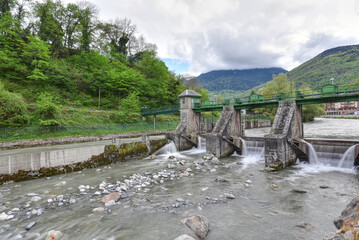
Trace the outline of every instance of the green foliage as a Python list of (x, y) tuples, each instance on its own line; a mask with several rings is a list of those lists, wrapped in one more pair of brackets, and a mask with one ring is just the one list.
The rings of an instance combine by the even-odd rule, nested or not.
[[(303, 105), (302, 108), (302, 118), (303, 122), (306, 122), (313, 121), (316, 116), (326, 115), (325, 106), (325, 104), (313, 104), (311, 105)], [(300, 88), (299, 90), (302, 92), (310, 92), (311, 90), (308, 84), (303, 84)]]
[(140, 100), (138, 96), (138, 93), (134, 92), (133, 92), (129, 94), (125, 99), (121, 100), (119, 108), (122, 112), (129, 113), (138, 113), (141, 109)]
[[(54, 97), (49, 93), (47, 92), (43, 92), (38, 96), (36, 113), (40, 120), (41, 123), (41, 121), (50, 120), (54, 120), (58, 119), (61, 112), (60, 106), (56, 105)], [(52, 124), (55, 121), (51, 121)]]
[[(290, 84), (287, 78), (286, 74), (281, 73), (276, 76), (277, 75), (273, 75), (273, 80), (267, 83), (265, 87), (257, 91), (257, 94), (262, 94), (267, 98), (271, 98), (276, 97), (279, 93), (283, 93), (287, 95), (289, 95), (290, 91)], [(272, 107), (270, 108), (260, 108), (254, 109), (255, 114), (256, 113), (261, 113), (267, 116), (275, 116), (277, 109), (276, 107)]]
[(303, 122), (306, 122), (313, 121), (315, 117), (323, 115), (326, 115), (325, 106), (325, 104), (314, 104), (310, 105), (303, 105), (302, 110), (302, 118)]
[[(257, 94), (262, 94), (267, 98), (275, 97), (279, 93), (283, 93), (290, 97), (290, 83), (287, 78), (286, 74), (273, 75), (273, 80), (267, 83), (265, 87), (257, 91)], [(312, 121), (314, 120), (314, 117), (326, 114), (325, 109), (325, 104), (314, 104), (312, 105), (303, 105), (302, 110), (302, 118), (303, 122)], [(252, 110), (256, 113), (260, 113), (270, 117), (274, 119), (274, 117), (277, 111), (277, 107), (270, 108), (259, 108)], [(312, 92), (308, 84), (303, 84), (299, 90), (302, 92)], [(294, 88), (292, 91), (294, 95)]]
[[(27, 102), (37, 102), (37, 108), (31, 117), (31, 123), (46, 126), (62, 124), (76, 124), (76, 118), (62, 116), (61, 110), (57, 105), (67, 105), (81, 107), (97, 107), (99, 101), (101, 109), (120, 109), (113, 117), (112, 121), (122, 122), (126, 120), (133, 121), (138, 121), (139, 117), (138, 113), (141, 106), (159, 107), (178, 103), (178, 95), (184, 91), (182, 79), (170, 72), (164, 63), (156, 55), (156, 46), (145, 42), (144, 38), (135, 36), (136, 26), (128, 19), (115, 20), (105, 24), (97, 19), (97, 7), (87, 2), (65, 5), (61, 0), (47, 0), (35, 2), (34, 0), (16, 1), (9, 0), (0, 4), (0, 76), (9, 91), (22, 95)], [(85, 120), (79, 118), (79, 122), (92, 122)], [(128, 107), (126, 101), (130, 103), (131, 108)]]
[(0, 82), (0, 127), (11, 126), (15, 127), (22, 126), (23, 126), (28, 123), (29, 119), (28, 118), (27, 104), (24, 101), (21, 95), (9, 92), (10, 91), (5, 90), (3, 85), (1, 81)]

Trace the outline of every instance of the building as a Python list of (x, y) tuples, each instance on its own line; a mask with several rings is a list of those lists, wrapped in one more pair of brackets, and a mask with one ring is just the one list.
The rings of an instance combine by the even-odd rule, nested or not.
[(359, 109), (359, 101), (352, 101), (348, 102), (342, 102), (330, 103), (326, 103), (326, 109), (327, 115), (351, 115), (356, 113)]

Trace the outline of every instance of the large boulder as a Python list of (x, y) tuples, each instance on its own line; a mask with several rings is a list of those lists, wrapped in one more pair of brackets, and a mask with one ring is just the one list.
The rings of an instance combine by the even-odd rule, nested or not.
[(352, 200), (343, 211), (342, 210), (341, 216), (334, 220), (334, 225), (338, 228), (336, 229), (341, 229), (343, 225), (343, 222), (348, 219), (351, 218), (355, 219), (358, 218), (358, 212), (359, 200), (359, 196), (358, 196), (353, 199)]
[(197, 216), (194, 216), (184, 219), (181, 220), (181, 223), (185, 225), (193, 231), (199, 238), (204, 239), (208, 233), (210, 229), (209, 228), (209, 222), (207, 218), (203, 216), (199, 215), (195, 215)]

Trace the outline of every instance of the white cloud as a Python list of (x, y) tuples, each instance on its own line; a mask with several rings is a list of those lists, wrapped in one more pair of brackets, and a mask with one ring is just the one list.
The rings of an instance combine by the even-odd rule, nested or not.
[[(359, 2), (355, 0), (290, 0), (221, 0), (125, 0), (92, 0), (100, 9), (100, 15), (101, 19), (130, 18), (138, 27), (138, 31), (145, 36), (147, 40), (157, 45), (159, 56), (163, 58), (175, 58), (185, 60), (190, 63), (190, 71), (195, 73), (206, 72), (211, 70), (278, 66), (289, 70), (329, 48), (343, 45), (359, 43), (359, 29), (356, 24), (359, 20)], [(64, 2), (76, 2), (71, 0), (65, 0)]]

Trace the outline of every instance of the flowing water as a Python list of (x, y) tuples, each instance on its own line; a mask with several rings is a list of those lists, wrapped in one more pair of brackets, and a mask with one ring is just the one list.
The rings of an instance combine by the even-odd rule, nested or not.
[[(210, 222), (210, 231), (206, 239), (212, 240), (233, 239), (249, 240), (294, 239), (317, 240), (336, 230), (332, 222), (359, 191), (359, 180), (355, 169), (324, 166), (320, 167), (316, 164), (298, 164), (281, 171), (272, 173), (264, 172), (263, 142), (246, 141), (247, 156), (235, 155), (220, 159), (223, 165), (214, 166), (205, 161), (203, 165), (199, 165), (205, 152), (205, 139), (200, 139), (198, 147), (188, 151), (178, 152), (173, 148), (174, 144), (170, 143), (157, 157), (147, 159), (128, 161), (99, 168), (18, 183), (13, 183), (0, 186), (0, 212), (7, 212), (19, 208), (12, 220), (0, 222), (0, 239), (44, 239), (48, 231), (53, 229), (62, 231), (64, 235), (63, 239), (116, 239), (120, 240), (135, 239), (174, 239), (183, 234), (196, 236), (180, 223), (180, 219), (197, 214), (205, 215)], [(98, 213), (93, 213), (92, 209), (105, 206), (100, 202), (103, 195), (96, 195), (104, 183), (110, 189), (131, 182), (136, 182), (137, 186), (128, 185), (127, 193), (118, 203)], [(37, 193), (41, 200), (29, 203), (33, 194), (28, 193)], [(214, 180), (219, 176), (228, 179), (228, 182), (218, 182)], [(30, 222), (37, 222), (29, 231), (24, 230)], [(236, 198), (232, 200), (225, 198), (226, 193), (234, 194)], [(302, 189), (307, 193), (295, 193), (292, 189)], [(80, 185), (89, 186), (84, 190), (79, 189)], [(42, 214), (32, 214), (34, 209)], [(61, 197), (71, 201), (60, 201)], [(345, 125), (341, 119), (338, 125)], [(273, 189), (273, 184), (279, 187)], [(190, 173), (183, 176), (183, 172)], [(320, 188), (324, 185), (329, 188)]]

